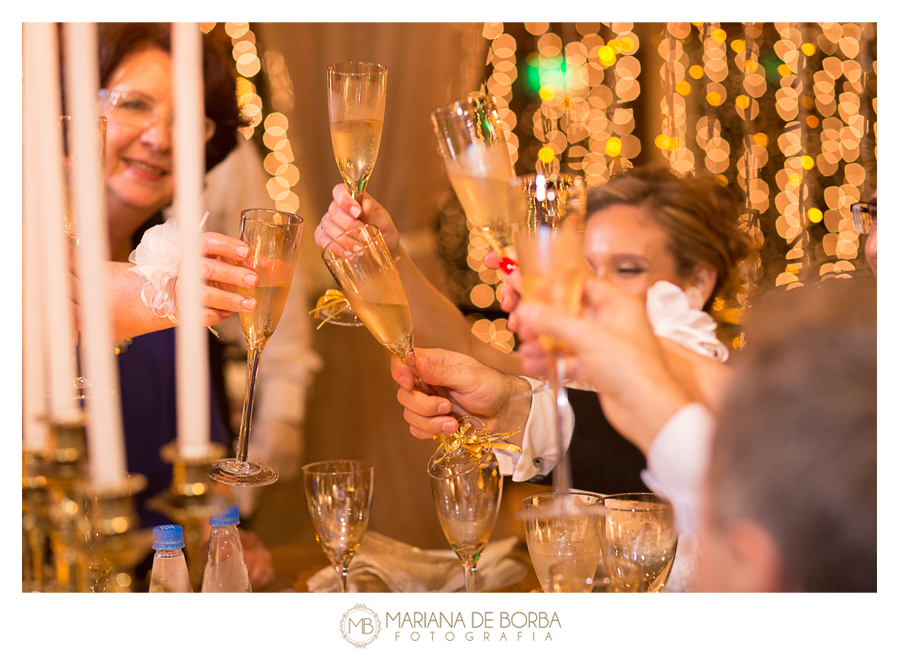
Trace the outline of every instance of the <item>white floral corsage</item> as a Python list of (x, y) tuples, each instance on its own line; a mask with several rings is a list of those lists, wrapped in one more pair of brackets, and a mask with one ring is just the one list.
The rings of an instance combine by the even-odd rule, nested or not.
[[(175, 296), (175, 289), (182, 250), (179, 237), (179, 222), (177, 218), (170, 218), (163, 224), (154, 226), (146, 231), (136, 249), (131, 252), (128, 261), (135, 264), (129, 271), (135, 271), (146, 280), (141, 290), (142, 302), (159, 317), (166, 317), (177, 323), (177, 310)], [(208, 216), (207, 211), (200, 224), (201, 229)]]

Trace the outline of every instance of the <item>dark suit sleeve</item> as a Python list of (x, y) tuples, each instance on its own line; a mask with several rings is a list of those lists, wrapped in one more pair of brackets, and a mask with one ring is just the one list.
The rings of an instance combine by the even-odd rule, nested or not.
[[(568, 388), (568, 395), (575, 417), (573, 434), (568, 451), (571, 467), (573, 488), (608, 494), (643, 492), (650, 491), (640, 478), (640, 471), (646, 468), (646, 461), (642, 453), (614, 429), (605, 418), (596, 392)], [(530, 480), (542, 484), (552, 484), (552, 474)]]

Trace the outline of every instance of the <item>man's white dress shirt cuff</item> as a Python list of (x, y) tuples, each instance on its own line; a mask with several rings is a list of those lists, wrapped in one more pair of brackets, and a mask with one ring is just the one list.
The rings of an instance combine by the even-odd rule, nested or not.
[[(520, 453), (511, 453), (501, 450), (495, 452), (503, 475), (511, 475), (514, 481), (526, 481), (538, 476), (547, 475), (552, 471), (558, 461), (558, 449), (555, 443), (554, 410), (556, 403), (552, 390), (549, 389), (532, 393), (531, 408), (523, 433), (522, 449)], [(574, 424), (574, 413), (568, 404), (563, 417), (563, 450), (567, 449), (570, 441)], [(534, 392), (543, 385), (543, 381), (527, 378)]]
[(714, 419), (707, 407), (698, 403), (692, 403), (683, 407), (670, 418), (655, 438), (647, 457), (648, 468), (642, 472), (642, 479), (651, 490), (667, 498), (674, 506), (679, 533), (694, 534), (698, 526), (699, 514), (709, 457), (714, 426)]

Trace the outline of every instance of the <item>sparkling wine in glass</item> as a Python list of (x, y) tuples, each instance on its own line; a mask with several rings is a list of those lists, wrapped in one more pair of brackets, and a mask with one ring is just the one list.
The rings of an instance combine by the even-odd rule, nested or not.
[[(589, 271), (583, 255), (583, 241), (586, 205), (586, 184), (582, 177), (555, 173), (551, 174), (534, 174), (516, 178), (508, 185), (508, 198), (512, 232), (522, 284), (522, 299), (547, 304), (560, 314), (577, 315), (580, 309), (583, 287)], [(565, 345), (547, 337), (540, 338), (550, 360), (550, 383), (556, 399), (555, 430), (559, 460), (554, 470), (554, 489), (559, 495), (570, 490), (570, 471), (568, 457), (563, 449), (563, 419), (568, 400), (565, 385)]]
[(514, 250), (512, 245), (506, 191), (514, 173), (507, 144), (506, 132), (492, 97), (476, 94), (433, 111), (431, 118), (438, 145), (450, 182), (471, 224), (501, 257), (501, 268), (508, 273), (514, 266)]
[(332, 145), (338, 168), (351, 196), (356, 200), (360, 200), (375, 164), (381, 139), (385, 102), (387, 69), (385, 65), (363, 62), (345, 62), (327, 66), (328, 104)]
[[(422, 382), (416, 370), (416, 361), (413, 345), (413, 326), (406, 295), (392, 257), (378, 228), (373, 225), (365, 224), (339, 235), (326, 246), (322, 255), (326, 265), (341, 288), (353, 311), (379, 343), (388, 348), (413, 372), (417, 388), (429, 395), (448, 395)], [(482, 450), (475, 455), (460, 445), (455, 445), (447, 452), (441, 446), (431, 460), (432, 464), (438, 460), (472, 468), (486, 456)], [(480, 420), (456, 410), (461, 423), (466, 417), (474, 424), (482, 425)]]
[(260, 279), (258, 285), (254, 290), (238, 289), (239, 293), (256, 298), (257, 304), (255, 311), (239, 313), (248, 353), (247, 381), (236, 457), (212, 461), (209, 472), (210, 478), (227, 484), (256, 487), (274, 483), (278, 476), (275, 470), (263, 464), (247, 461), (255, 387), (261, 355), (265, 346), (278, 324), (286, 303), (298, 254), (303, 220), (297, 215), (274, 210), (254, 209), (241, 211), (240, 239), (249, 245), (250, 253), (243, 266), (254, 270)]
[(675, 529), (673, 508), (667, 500), (656, 494), (648, 493), (634, 493), (605, 496), (603, 500), (605, 511), (601, 521), (601, 554), (609, 577), (612, 590), (618, 592), (663, 592), (668, 579), (677, 547), (678, 536)]
[(594, 576), (600, 557), (601, 547), (599, 533), (600, 514), (602, 509), (602, 495), (579, 492), (563, 494), (548, 493), (528, 497), (523, 500), (523, 516), (525, 523), (527, 545), (530, 557), (543, 592), (588, 592), (592, 590)]
[(476, 590), (476, 564), (488, 541), (496, 520), (501, 499), (503, 479), (495, 455), (489, 450), (480, 462), (473, 467), (469, 464), (440, 463), (429, 468), (432, 486), (432, 494), (440, 525), (451, 547), (459, 558), (465, 571), (466, 591), (470, 593)]
[[(343, 291), (354, 312), (378, 342), (390, 350), (415, 372), (415, 358), (413, 350), (413, 325), (406, 296), (392, 257), (378, 228), (367, 224), (348, 231), (338, 236), (325, 247), (322, 255), (327, 267)], [(416, 378), (421, 390), (428, 392), (433, 390)]]
[(347, 593), (348, 566), (359, 547), (363, 535), (367, 527), (373, 490), (374, 466), (366, 462), (354, 460), (334, 460), (308, 464), (302, 467), (307, 504), (316, 538), (338, 575), (341, 592)]

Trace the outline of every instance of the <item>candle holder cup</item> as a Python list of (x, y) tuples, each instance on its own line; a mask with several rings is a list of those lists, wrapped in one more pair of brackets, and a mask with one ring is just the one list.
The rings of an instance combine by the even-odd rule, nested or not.
[(34, 460), (34, 466), (41, 469), (41, 476), (46, 479), (46, 505), (48, 532), (55, 579), (44, 584), (44, 591), (76, 592), (83, 588), (83, 582), (79, 584), (78, 555), (83, 543), (84, 515), (78, 489), (82, 486), (86, 461), (86, 433), (84, 420), (84, 416), (64, 422), (51, 422), (48, 445), (45, 452)]
[(184, 531), (185, 549), (193, 591), (200, 591), (207, 556), (202, 552), (203, 532), (210, 517), (225, 509), (230, 502), (223, 496), (216, 494), (208, 474), (210, 462), (223, 457), (227, 454), (226, 449), (219, 444), (211, 443), (206, 454), (198, 457), (184, 457), (178, 449), (177, 443), (173, 442), (163, 447), (161, 453), (163, 460), (171, 464), (173, 469), (172, 483), (168, 491), (155, 496), (147, 501), (147, 507), (164, 514), (174, 523), (182, 526)]
[(100, 487), (90, 484), (83, 484), (78, 491), (82, 500), (87, 541), (83, 544), (78, 556), (79, 576), (83, 579), (80, 591), (99, 592), (125, 592), (134, 591), (134, 568), (144, 556), (144, 552), (135, 540), (134, 532), (140, 524), (134, 509), (134, 496), (147, 487), (147, 478), (139, 474), (130, 474), (122, 484)]
[(47, 477), (48, 466), (43, 454), (34, 452), (23, 452), (22, 507), (23, 551), (22, 592), (37, 592), (52, 591), (52, 582), (48, 561), (47, 543), (51, 529), (48, 512), (50, 498)]

